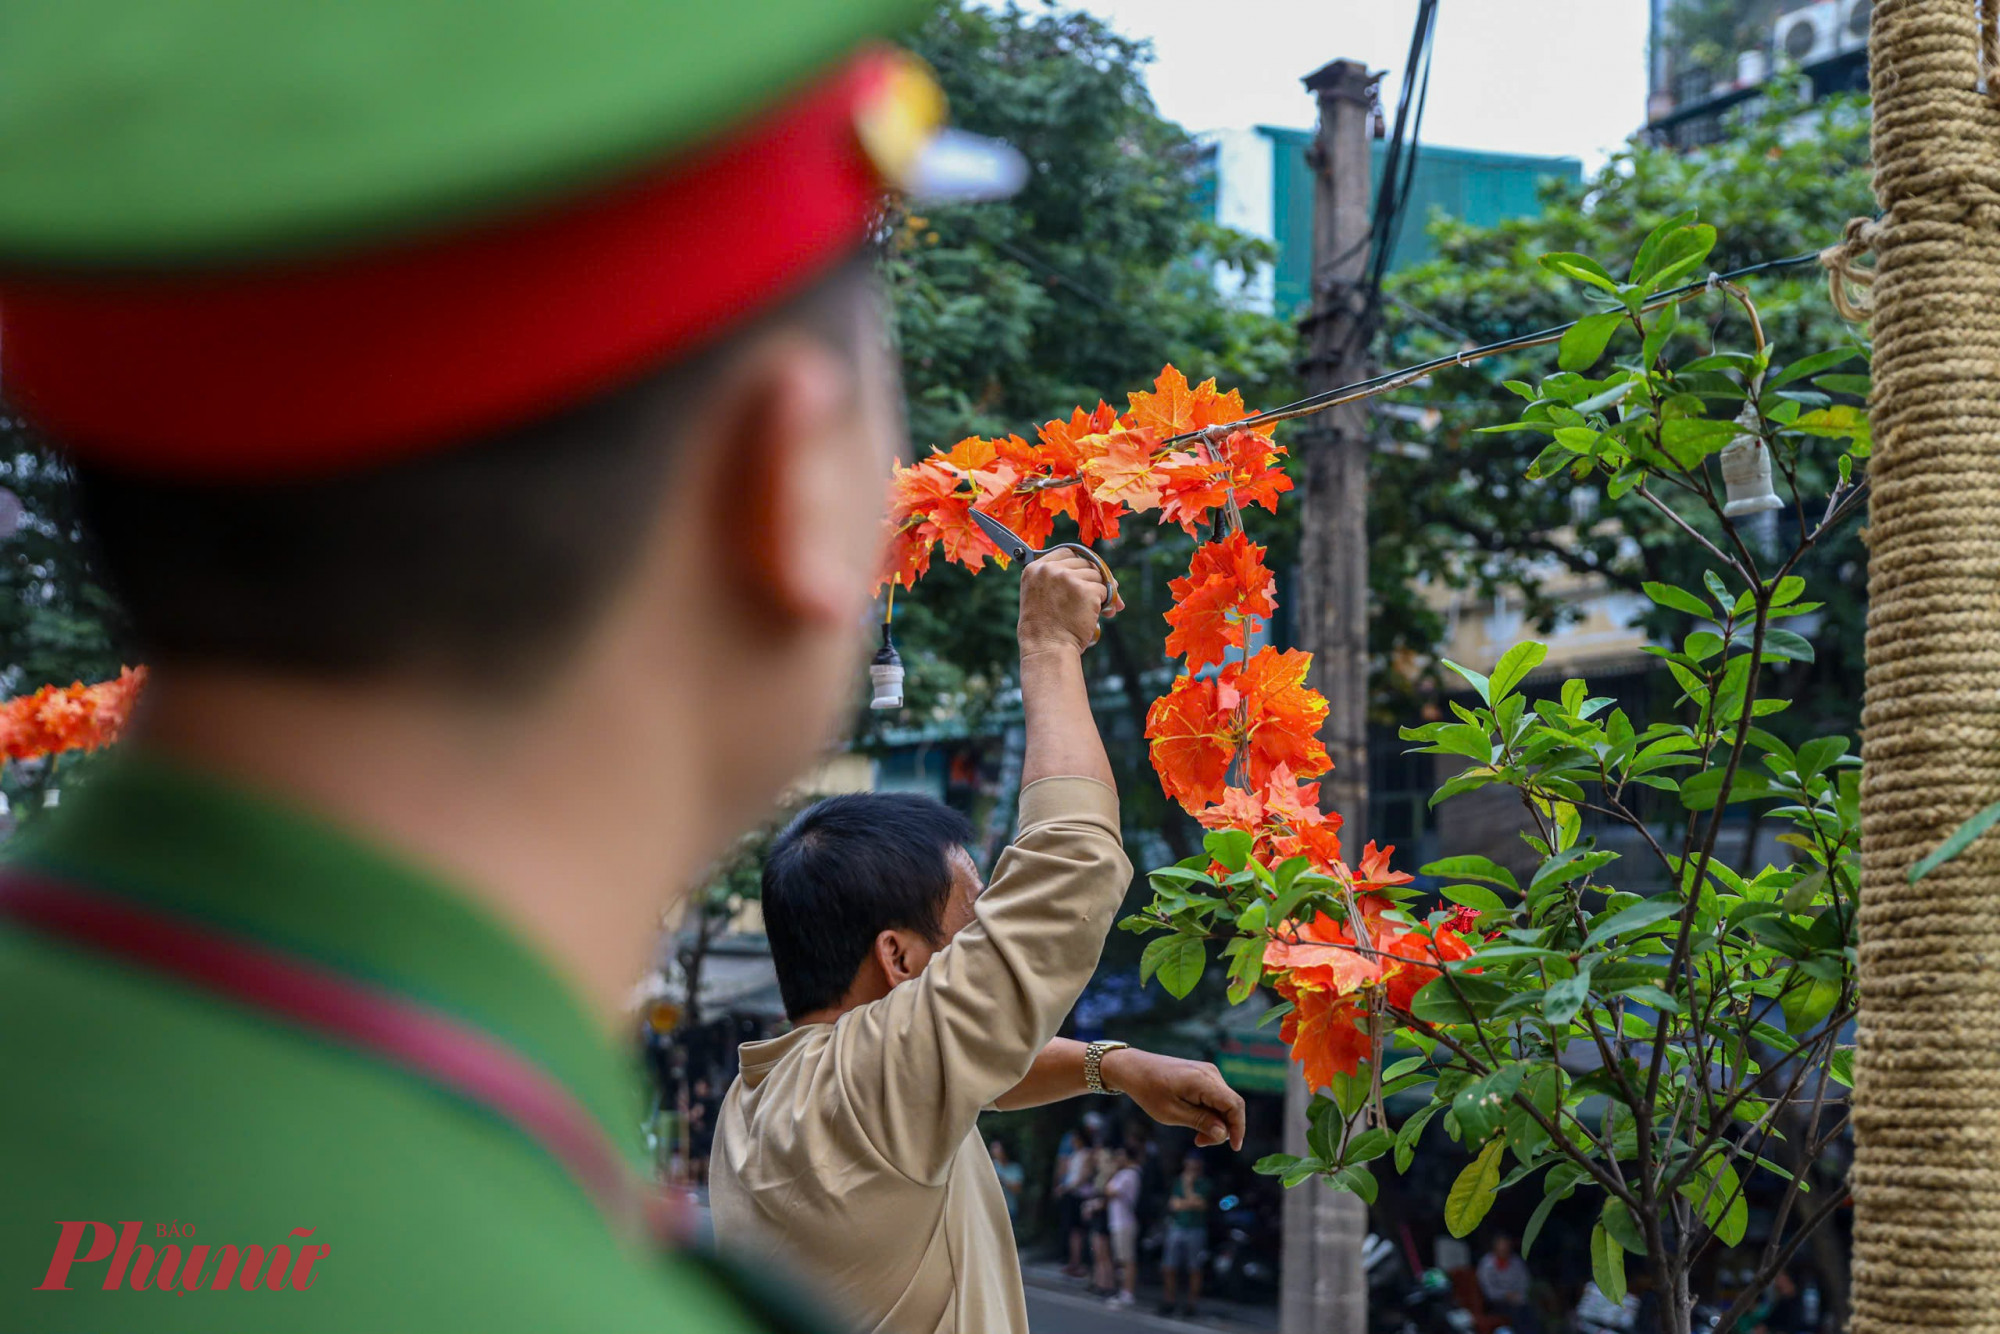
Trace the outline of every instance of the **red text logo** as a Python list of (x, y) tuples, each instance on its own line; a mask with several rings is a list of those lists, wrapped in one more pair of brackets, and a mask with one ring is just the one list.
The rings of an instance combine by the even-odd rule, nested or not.
[(189, 1292), (256, 1289), (306, 1291), (315, 1280), (314, 1265), (330, 1254), (330, 1245), (303, 1244), (315, 1229), (295, 1227), (289, 1235), (300, 1240), (295, 1254), (291, 1244), (280, 1243), (271, 1247), (193, 1244), (197, 1227), (178, 1222), (154, 1225), (153, 1239), (176, 1238), (189, 1243), (184, 1253), (180, 1241), (170, 1241), (158, 1248), (140, 1241), (145, 1225), (139, 1221), (123, 1221), (117, 1227), (98, 1221), (57, 1221), (59, 1232), (49, 1270), (35, 1291), (70, 1291), (72, 1276), (85, 1283), (95, 1276), (72, 1272), (76, 1267), (106, 1264), (100, 1287), (107, 1292), (121, 1289)]

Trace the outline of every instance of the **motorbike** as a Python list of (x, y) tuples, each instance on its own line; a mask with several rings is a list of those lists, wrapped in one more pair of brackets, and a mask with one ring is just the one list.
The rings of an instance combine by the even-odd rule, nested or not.
[(1217, 1202), (1220, 1235), (1212, 1262), (1212, 1291), (1218, 1296), (1231, 1301), (1269, 1300), (1277, 1291), (1276, 1261), (1280, 1248), (1279, 1236), (1273, 1224), (1238, 1195), (1225, 1195)]

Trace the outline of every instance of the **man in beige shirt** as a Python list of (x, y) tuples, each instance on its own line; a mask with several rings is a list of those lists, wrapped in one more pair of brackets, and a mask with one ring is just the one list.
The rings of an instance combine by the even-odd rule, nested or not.
[(1116, 789), (1088, 703), (1081, 658), (1093, 638), (1106, 587), (1092, 563), (1060, 552), (1023, 570), (1019, 632), (1026, 739), (1017, 835), (985, 889), (963, 845), (972, 832), (960, 816), (929, 800), (887, 793), (834, 798), (807, 811), (779, 838), (766, 865), (763, 908), (786, 1009), (795, 1026), (786, 1036), (741, 1047), (741, 1073), (724, 1100), (711, 1161), (711, 1204), (719, 1243), (789, 1273), (801, 1265), (844, 1315), (885, 1334), (1027, 1334), (1026, 1302), (1003, 1193), (975, 1125), (981, 1110), (1029, 1107), (1092, 1091), (1123, 1092), (1157, 1121), (1195, 1128), (1200, 1143), (1241, 1145), (1244, 1106), (1211, 1065), (1053, 1036), (1089, 979), (1132, 873), (1120, 842)]

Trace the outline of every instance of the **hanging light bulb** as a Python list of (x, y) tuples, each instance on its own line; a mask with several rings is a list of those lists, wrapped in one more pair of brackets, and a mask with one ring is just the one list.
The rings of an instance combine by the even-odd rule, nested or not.
[(1726, 491), (1724, 514), (1731, 519), (1781, 508), (1783, 503), (1773, 489), (1771, 461), (1767, 446), (1755, 430), (1757, 418), (1754, 404), (1748, 404), (1736, 420), (1745, 429), (1721, 453), (1720, 464)]
[(905, 669), (893, 643), (889, 622), (885, 619), (882, 626), (882, 645), (872, 659), (869, 668), (873, 692), (869, 707), (873, 710), (900, 709), (903, 705), (903, 688)]

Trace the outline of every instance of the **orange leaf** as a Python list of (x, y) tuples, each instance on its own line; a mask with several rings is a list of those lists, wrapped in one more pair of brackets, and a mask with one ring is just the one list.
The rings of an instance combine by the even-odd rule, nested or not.
[(1170, 656), (1187, 656), (1191, 671), (1226, 660), (1227, 649), (1245, 644), (1245, 621), (1250, 617), (1268, 617), (1276, 611), (1274, 576), (1261, 562), (1265, 549), (1251, 544), (1239, 530), (1221, 541), (1207, 544), (1195, 551), (1188, 576), (1171, 581), (1169, 587), (1176, 603), (1165, 614), (1172, 631), (1164, 644)]
[(1302, 985), (1289, 975), (1278, 978), (1275, 989), (1296, 1008), (1284, 1018), (1280, 1036), (1302, 1067), (1302, 1075), (1309, 1091), (1315, 1092), (1330, 1085), (1335, 1074), (1351, 1075), (1369, 1054), (1370, 1040), (1361, 1025), (1363, 1010), (1351, 997), (1338, 995), (1329, 989)]
[(1177, 677), (1169, 693), (1154, 701), (1148, 712), (1145, 735), (1151, 743), (1150, 756), (1165, 790), (1190, 810), (1221, 799), (1225, 776), (1235, 749), (1234, 696), (1224, 703), (1218, 681), (1185, 676)]
[[(1212, 377), (1191, 389), (1183, 373), (1168, 364), (1156, 379), (1154, 393), (1139, 391), (1128, 395), (1129, 419), (1133, 425), (1150, 429), (1162, 438), (1237, 420), (1247, 415), (1239, 392), (1235, 390), (1219, 395)], [(1273, 427), (1261, 428), (1267, 435)]]
[(86, 687), (79, 681), (65, 687), (46, 685), (31, 694), (0, 702), (0, 759), (27, 760), (74, 750), (95, 750), (116, 740), (126, 725), (146, 676), (145, 668), (127, 668), (116, 678)]
[(1251, 783), (1265, 784), (1279, 764), (1301, 777), (1314, 778), (1332, 768), (1331, 760), (1317, 736), (1329, 708), (1325, 697), (1303, 685), (1312, 658), (1306, 652), (1266, 646), (1244, 664), (1225, 667), (1221, 681), (1239, 692), (1245, 706), (1246, 770)]
[(1293, 489), (1293, 482), (1274, 461), (1286, 451), (1255, 431), (1243, 430), (1231, 433), (1225, 444), (1230, 466), (1230, 481), (1238, 506), (1260, 505), (1270, 511), (1276, 512), (1278, 494)]
[(1160, 502), (1161, 477), (1157, 468), (1151, 436), (1142, 432), (1120, 431), (1112, 435), (1103, 454), (1083, 463), (1083, 474), (1090, 479), (1089, 495), (1101, 502), (1122, 504), (1125, 508), (1137, 512), (1157, 507)]

